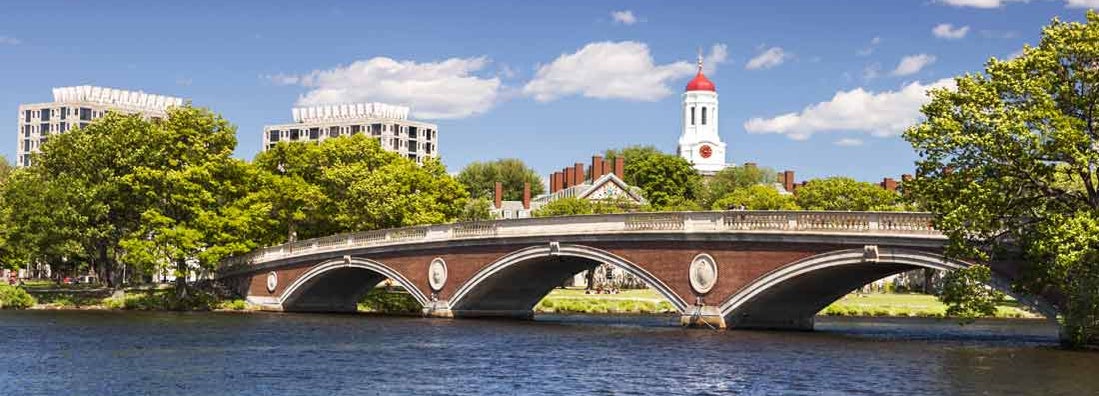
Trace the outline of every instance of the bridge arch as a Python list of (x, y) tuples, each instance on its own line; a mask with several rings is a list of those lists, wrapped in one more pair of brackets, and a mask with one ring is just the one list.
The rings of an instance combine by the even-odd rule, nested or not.
[[(868, 246), (863, 249), (849, 249), (824, 253), (805, 258), (776, 269), (756, 279), (725, 300), (719, 308), (729, 327), (752, 328), (773, 328), (812, 329), (814, 316), (828, 305), (855, 289), (878, 279), (914, 269), (927, 268), (939, 270), (950, 270), (968, 267), (972, 264), (926, 251), (896, 248), (881, 248)], [(1048, 318), (1055, 319), (1057, 314), (1056, 309), (1039, 297), (1021, 295), (1010, 289), (1010, 281), (994, 272), (991, 286), (1012, 296), (1022, 303), (1032, 307)]]
[(501, 257), (477, 272), (459, 287), (451, 297), (448, 304), (452, 314), (456, 316), (530, 316), (534, 306), (554, 288), (558, 286), (568, 277), (587, 269), (593, 269), (601, 263), (613, 265), (639, 278), (662, 295), (681, 313), (686, 312), (689, 305), (664, 282), (639, 265), (619, 256), (601, 249), (583, 245), (550, 243), (521, 249)]
[(328, 260), (314, 266), (300, 276), (286, 288), (279, 300), (284, 311), (310, 311), (353, 312), (357, 310), (357, 303), (376, 285), (387, 278), (393, 280), (403, 287), (422, 305), (428, 304), (428, 299), (416, 285), (397, 271), (375, 260), (347, 256), (343, 258)]

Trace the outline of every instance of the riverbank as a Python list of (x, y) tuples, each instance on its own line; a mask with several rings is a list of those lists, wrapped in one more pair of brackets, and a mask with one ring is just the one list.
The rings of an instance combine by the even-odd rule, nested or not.
[[(16, 293), (17, 289), (4, 285), (7, 299), (20, 302), (16, 304), (8, 303), (8, 307), (47, 310), (71, 310), (210, 311), (253, 311), (261, 310), (242, 299), (222, 298), (209, 291), (193, 290), (186, 299), (179, 299), (171, 288), (164, 285), (129, 289), (118, 292), (107, 289), (80, 287), (49, 288), (45, 285), (35, 285), (25, 289), (34, 297), (30, 301)], [(674, 306), (652, 289), (624, 290), (616, 294), (590, 294), (579, 288), (559, 288), (552, 291), (533, 308), (536, 314), (606, 314), (667, 315), (676, 313)], [(820, 316), (910, 317), (945, 318), (946, 306), (929, 294), (868, 293), (847, 295), (821, 311)], [(418, 315), (422, 311), (419, 303), (406, 292), (398, 288), (380, 288), (372, 289), (358, 305), (360, 312), (387, 314)], [(997, 307), (995, 318), (1041, 318), (1038, 314), (1026, 310), (1013, 300), (1006, 300)]]

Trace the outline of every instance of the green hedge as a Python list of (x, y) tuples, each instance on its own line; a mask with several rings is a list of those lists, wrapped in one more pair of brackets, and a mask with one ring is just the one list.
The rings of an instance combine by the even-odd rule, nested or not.
[(0, 284), (0, 309), (23, 309), (28, 308), (36, 304), (35, 298), (21, 288), (12, 286), (5, 284)]

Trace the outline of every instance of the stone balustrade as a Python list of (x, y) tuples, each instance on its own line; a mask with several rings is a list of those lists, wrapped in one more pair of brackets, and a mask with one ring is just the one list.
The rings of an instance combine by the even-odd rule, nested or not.
[(632, 213), (512, 219), (411, 227), (340, 234), (258, 249), (248, 254), (225, 259), (222, 263), (223, 267), (261, 264), (295, 256), (351, 249), (415, 243), (438, 242), (467, 239), (583, 235), (597, 234), (686, 232), (691, 233), (728, 233), (747, 232), (812, 233), (942, 236), (932, 227), (932, 214), (915, 212), (836, 212), (814, 211), (709, 211), (700, 212)]

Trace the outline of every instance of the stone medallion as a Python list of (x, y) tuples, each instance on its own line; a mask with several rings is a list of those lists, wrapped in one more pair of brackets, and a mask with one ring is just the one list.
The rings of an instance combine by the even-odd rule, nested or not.
[(447, 278), (447, 268), (445, 262), (442, 258), (436, 258), (429, 264), (428, 274), (429, 286), (436, 292), (441, 290), (445, 285)]
[(716, 262), (711, 256), (705, 253), (701, 253), (694, 258), (689, 268), (689, 278), (692, 289), (699, 294), (704, 294), (710, 291), (716, 283), (718, 274)]
[(278, 284), (278, 276), (276, 272), (272, 271), (267, 274), (266, 283), (266, 288), (269, 293), (274, 293), (275, 290)]

